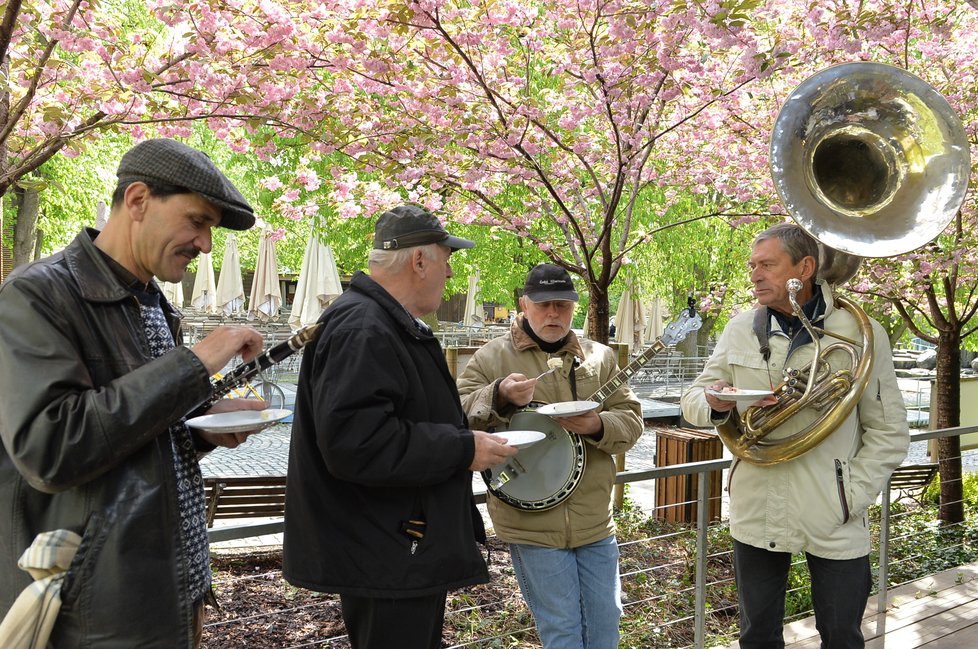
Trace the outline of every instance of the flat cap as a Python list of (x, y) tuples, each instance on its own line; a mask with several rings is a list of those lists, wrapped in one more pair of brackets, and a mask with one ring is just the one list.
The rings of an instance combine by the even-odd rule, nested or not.
[(453, 250), (475, 247), (473, 241), (449, 235), (436, 216), (416, 205), (402, 205), (382, 213), (375, 225), (374, 249), (391, 250), (424, 245), (439, 242)]
[(137, 144), (123, 155), (117, 173), (120, 182), (132, 182), (137, 181), (161, 184), (184, 188), (201, 195), (221, 208), (221, 220), (218, 226), (236, 230), (246, 230), (254, 225), (255, 218), (253, 209), (225, 175), (220, 171), (206, 154), (174, 140), (166, 139), (150, 139)]

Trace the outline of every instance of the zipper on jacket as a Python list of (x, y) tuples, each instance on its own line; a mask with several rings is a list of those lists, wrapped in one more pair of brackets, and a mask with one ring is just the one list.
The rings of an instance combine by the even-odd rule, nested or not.
[(840, 502), (842, 507), (843, 519), (843, 524), (849, 521), (850, 512), (847, 500), (844, 480), (843, 467), (842, 463), (839, 459), (835, 459), (836, 478)]

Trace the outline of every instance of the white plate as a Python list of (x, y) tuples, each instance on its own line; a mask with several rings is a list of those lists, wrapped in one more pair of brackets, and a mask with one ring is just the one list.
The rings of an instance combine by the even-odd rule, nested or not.
[(532, 445), (546, 437), (546, 434), (540, 431), (532, 430), (509, 430), (493, 433), (506, 439), (508, 444), (517, 448), (521, 448)]
[(737, 392), (724, 392), (713, 390), (707, 390), (708, 393), (723, 401), (732, 401), (741, 404), (751, 404), (773, 394), (772, 390), (763, 390), (737, 389)]
[(569, 417), (584, 414), (598, 408), (600, 404), (593, 401), (567, 401), (548, 404), (539, 407), (536, 412), (546, 415), (556, 417)]
[(185, 421), (188, 426), (208, 433), (236, 433), (260, 430), (268, 427), (291, 415), (293, 411), (286, 409), (265, 409), (263, 410), (245, 410), (221, 413), (196, 417)]

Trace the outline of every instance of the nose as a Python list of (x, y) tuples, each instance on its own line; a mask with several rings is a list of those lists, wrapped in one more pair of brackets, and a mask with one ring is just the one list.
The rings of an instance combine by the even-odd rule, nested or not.
[(198, 250), (203, 253), (209, 253), (212, 248), (212, 237), (211, 228), (204, 228), (197, 236), (194, 242)]

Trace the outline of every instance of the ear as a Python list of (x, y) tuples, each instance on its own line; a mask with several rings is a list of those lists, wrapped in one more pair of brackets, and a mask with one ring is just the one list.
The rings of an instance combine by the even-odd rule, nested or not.
[(424, 251), (421, 247), (415, 247), (411, 256), (411, 267), (420, 277), (424, 278), (426, 275), (426, 262), (427, 260)]
[(803, 282), (814, 279), (814, 273), (816, 265), (816, 261), (814, 257), (810, 256), (805, 256), (800, 263), (801, 267), (800, 278)]
[(126, 189), (124, 195), (123, 202), (126, 212), (130, 215), (130, 219), (134, 221), (141, 221), (145, 217), (148, 207), (148, 202), (151, 197), (148, 186), (145, 183), (137, 181), (130, 184)]

